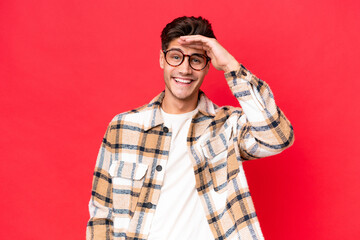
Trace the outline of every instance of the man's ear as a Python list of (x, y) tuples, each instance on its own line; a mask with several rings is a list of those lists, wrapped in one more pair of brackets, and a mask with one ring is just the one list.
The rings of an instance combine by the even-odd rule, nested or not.
[(162, 50), (160, 48), (160, 56), (159, 61), (161, 70), (162, 69), (164, 69), (165, 63), (164, 54)]

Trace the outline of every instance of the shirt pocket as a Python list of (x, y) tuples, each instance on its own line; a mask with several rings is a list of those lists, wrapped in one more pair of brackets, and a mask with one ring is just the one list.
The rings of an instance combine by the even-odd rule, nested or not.
[(114, 214), (127, 214), (133, 216), (139, 197), (144, 182), (145, 176), (149, 165), (138, 163), (129, 162), (123, 161), (118, 161), (113, 163), (110, 167), (109, 172), (112, 177), (113, 190), (113, 210)]
[(239, 171), (239, 164), (237, 158), (237, 152), (239, 152), (234, 149), (237, 147), (232, 141), (225, 138), (224, 135), (221, 134), (211, 138), (201, 145), (203, 153), (207, 162), (212, 182), (213, 182), (214, 189), (217, 193), (221, 193), (227, 190), (227, 186), (229, 181), (236, 177)]

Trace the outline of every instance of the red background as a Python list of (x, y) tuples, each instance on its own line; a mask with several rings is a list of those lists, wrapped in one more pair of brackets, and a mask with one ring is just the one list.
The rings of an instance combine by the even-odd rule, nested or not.
[[(1, 0), (0, 5), (0, 102), (1, 106), (0, 143), (1, 154), (0, 181), (1, 198), (0, 239), (84, 239), (88, 213), (87, 206), (90, 195), (92, 175), (98, 150), (107, 125), (114, 115), (147, 103), (164, 88), (161, 70), (159, 66), (160, 33), (164, 25), (176, 17), (186, 15), (204, 16), (212, 22), (215, 33), (220, 43), (251, 71), (271, 86), (278, 104), (293, 124), (295, 131), (295, 145), (279, 155), (249, 162), (244, 165), (261, 225), (266, 239), (360, 239), (359, 217), (360, 213), (359, 140), (359, 110), (360, 2), (356, 0), (313, 0), (191, 1), (145, 1), (139, 2), (115, 0), (98, 1), (92, 0), (33, 1)], [(211, 68), (202, 88), (215, 103), (238, 105), (228, 88), (221, 72)]]

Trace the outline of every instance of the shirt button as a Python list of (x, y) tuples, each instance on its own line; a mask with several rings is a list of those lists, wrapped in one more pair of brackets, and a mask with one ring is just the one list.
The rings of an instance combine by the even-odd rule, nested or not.
[(157, 171), (161, 171), (162, 170), (162, 166), (161, 165), (157, 165), (156, 168)]
[(152, 208), (153, 204), (149, 202), (147, 203), (145, 203), (144, 206), (146, 208), (150, 208), (148, 209)]
[(166, 133), (170, 132), (168, 131), (170, 130), (166, 127), (163, 127), (163, 131)]

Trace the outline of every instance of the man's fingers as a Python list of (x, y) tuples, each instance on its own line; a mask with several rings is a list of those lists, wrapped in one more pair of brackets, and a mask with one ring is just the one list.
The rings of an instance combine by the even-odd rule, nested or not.
[(211, 38), (204, 37), (206, 36), (198, 35), (187, 35), (185, 36), (180, 36), (180, 39), (185, 40), (197, 40), (206, 41), (210, 39)]
[(184, 40), (180, 39), (178, 42), (181, 44), (186, 45), (193, 44), (206, 45), (206, 43), (202, 41), (194, 39), (190, 39)]
[(208, 46), (200, 44), (183, 44), (187, 47), (195, 49), (209, 51), (210, 49)]
[(187, 47), (193, 48), (195, 49), (208, 51), (211, 50), (211, 47), (205, 42), (200, 39), (179, 39), (178, 43), (179, 42), (182, 46), (183, 45)]
[[(199, 35), (191, 35), (187, 36), (181, 36), (178, 41), (181, 44), (185, 46), (194, 48), (207, 51), (207, 52), (211, 51), (219, 45), (220, 48), (221, 46), (217, 43), (216, 39), (209, 38)], [(197, 47), (200, 46), (202, 47)]]
[(209, 38), (203, 37), (205, 36), (197, 35), (192, 35), (188, 36), (182, 36), (179, 38), (179, 42), (186, 44), (190, 43), (194, 43), (209, 44)]

